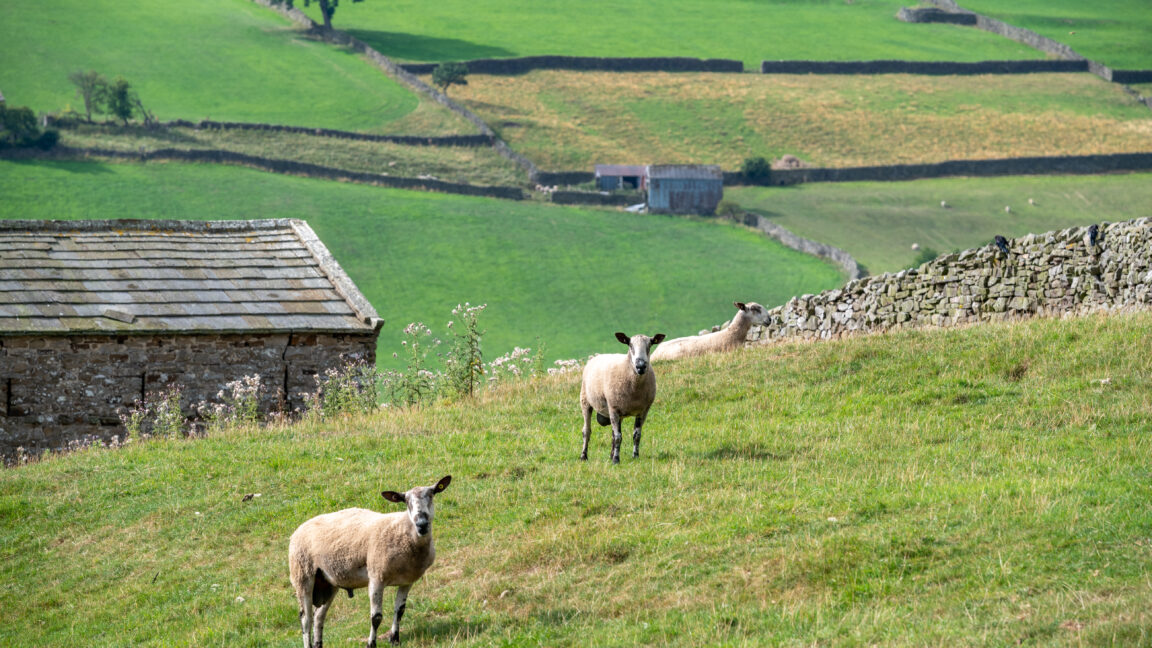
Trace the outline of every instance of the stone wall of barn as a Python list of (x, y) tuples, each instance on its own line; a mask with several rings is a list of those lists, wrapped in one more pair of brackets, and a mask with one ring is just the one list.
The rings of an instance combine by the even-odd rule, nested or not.
[(772, 310), (769, 325), (751, 330), (747, 342), (757, 344), (788, 340), (814, 340), (916, 327), (944, 327), (1040, 316), (1074, 315), (1104, 310), (1120, 310), (1152, 307), (1152, 218), (1143, 218), (1121, 223), (1099, 223), (1096, 243), (1092, 246), (1088, 226), (1009, 239), (1006, 254), (993, 244), (943, 256), (916, 268), (849, 281), (843, 288), (797, 297)]
[(119, 415), (139, 401), (175, 387), (180, 388), (182, 411), (192, 415), (195, 404), (220, 402), (218, 395), (229, 382), (258, 373), (263, 385), (262, 412), (291, 411), (304, 405), (304, 395), (316, 392), (316, 375), (353, 361), (375, 362), (376, 335), (286, 334), (262, 335), (146, 335), (0, 336), (0, 455), (11, 457), (21, 447), (31, 454), (90, 437), (106, 440), (126, 434)]

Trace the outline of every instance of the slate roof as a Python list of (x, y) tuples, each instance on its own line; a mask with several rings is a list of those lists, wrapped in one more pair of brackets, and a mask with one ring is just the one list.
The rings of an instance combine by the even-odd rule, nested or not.
[(37, 334), (140, 333), (264, 333), (297, 332), (372, 333), (383, 323), (374, 310), (305, 222), (293, 219), (238, 221), (170, 221), (124, 220), (56, 221), (0, 220), (0, 336)]
[(594, 166), (595, 177), (608, 176), (633, 176), (642, 177), (647, 174), (647, 165), (624, 165), (598, 164)]

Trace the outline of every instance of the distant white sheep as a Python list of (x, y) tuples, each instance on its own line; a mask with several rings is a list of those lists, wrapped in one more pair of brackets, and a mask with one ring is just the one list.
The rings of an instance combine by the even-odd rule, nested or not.
[(746, 303), (733, 302), (738, 311), (726, 328), (708, 334), (678, 338), (665, 342), (652, 355), (652, 361), (663, 361), (735, 349), (743, 345), (749, 331), (752, 327), (766, 324), (769, 319), (768, 311), (760, 304), (753, 302)]
[(591, 357), (584, 368), (580, 397), (580, 404), (583, 417), (583, 443), (581, 459), (586, 461), (591, 429), (591, 415), (595, 410), (597, 422), (602, 426), (612, 424), (611, 462), (619, 464), (619, 454), (622, 437), (621, 422), (625, 417), (634, 417), (634, 458), (639, 456), (642, 427), (656, 394), (656, 379), (649, 361), (649, 353), (652, 346), (660, 343), (665, 337), (663, 333), (650, 337), (643, 335), (628, 336), (618, 331), (615, 338), (630, 348), (627, 354), (604, 354)]
[(414, 488), (402, 494), (394, 491), (384, 491), (382, 495), (386, 500), (407, 505), (407, 512), (384, 514), (365, 509), (353, 508), (316, 516), (305, 522), (292, 534), (289, 545), (290, 576), (299, 604), (304, 648), (322, 648), (324, 620), (338, 588), (346, 589), (350, 598), (354, 589), (368, 587), (371, 605), (371, 628), (367, 646), (375, 648), (378, 627), (382, 620), (382, 600), (385, 586), (397, 586), (393, 622), (389, 636), (392, 644), (400, 644), (399, 624), (404, 611), (409, 590), (434, 561), (435, 552), (431, 534), (434, 495), (443, 491), (450, 484), (451, 476), (445, 476), (435, 486)]

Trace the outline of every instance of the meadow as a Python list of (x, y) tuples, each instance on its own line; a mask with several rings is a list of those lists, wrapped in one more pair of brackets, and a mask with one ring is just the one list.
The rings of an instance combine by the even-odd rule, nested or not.
[(107, 164), (95, 162), (0, 162), (0, 219), (91, 219), (122, 218), (216, 220), (259, 218), (305, 218), (386, 322), (379, 339), (381, 366), (396, 365), (391, 354), (401, 351), (402, 330), (411, 322), (422, 321), (442, 338), (457, 303), (489, 304), (482, 318), (486, 358), (494, 358), (518, 346), (536, 348), (543, 341), (549, 359), (581, 357), (615, 348), (614, 330), (688, 335), (732, 317), (734, 299), (777, 305), (796, 295), (837, 287), (844, 279), (836, 267), (786, 248), (746, 228), (713, 220), (630, 214), (614, 210), (578, 209), (536, 202), (516, 202), (397, 190), (276, 175), (242, 168), (176, 164)]
[[(403, 132), (405, 119), (420, 108), (421, 99), (354, 54), (307, 38), (289, 20), (246, 0), (203, 0), (175, 3), (154, 0), (126, 3), (103, 0), (45, 0), (32, 3), (12, 2), (0, 4), (0, 54), (8, 63), (0, 71), (0, 86), (9, 105), (28, 106), (39, 112), (59, 112), (69, 107), (83, 113), (83, 105), (68, 77), (73, 72), (93, 69), (111, 79), (122, 75), (136, 89), (144, 104), (160, 120), (180, 119), (260, 122), (378, 132)], [(433, 104), (422, 110), (443, 110)]]
[(472, 75), (469, 85), (454, 91), (455, 98), (490, 124), (515, 149), (547, 170), (591, 170), (596, 163), (708, 163), (736, 171), (747, 157), (775, 158), (791, 153), (810, 165), (836, 167), (1030, 156), (1146, 152), (1152, 130), (1152, 112), (1118, 87), (1089, 74), (1053, 74), (958, 76), (884, 75), (792, 75), (638, 74), (538, 71), (514, 77)]
[[(177, 128), (153, 129), (138, 126), (96, 125), (81, 125), (61, 131), (61, 145), (135, 152), (141, 149), (223, 150), (278, 160), (288, 160), (359, 172), (380, 173), (402, 177), (432, 176), (445, 181), (484, 185), (525, 186), (528, 182), (527, 172), (499, 154), (493, 147), (434, 147), (345, 139), (287, 132)], [(440, 131), (429, 129), (418, 132), (425, 135)]]
[[(401, 61), (442, 61), (545, 55), (620, 57), (674, 56), (744, 60), (745, 70), (756, 70), (764, 59), (862, 60), (875, 59), (944, 60), (964, 61), (1044, 58), (1037, 50), (975, 29), (939, 24), (914, 25), (898, 21), (894, 16), (904, 3), (898, 0), (720, 0), (668, 0), (657, 5), (641, 0), (590, 0), (579, 3), (542, 3), (529, 0), (447, 0), (435, 3), (401, 0), (340, 5), (332, 25), (366, 42), (385, 55)], [(322, 21), (316, 2), (307, 8), (298, 3), (315, 21)]]
[[(988, 178), (951, 178), (896, 182), (806, 184), (789, 187), (726, 187), (725, 197), (803, 236), (845, 249), (873, 274), (910, 267), (919, 253), (910, 247), (915, 243), (942, 253), (988, 245), (996, 234), (1013, 237), (1105, 221), (1118, 221), (1143, 216), (1152, 202), (1152, 173), (1087, 176), (1023, 176)], [(946, 201), (951, 207), (942, 209), (940, 201)]]
[(1083, 56), (1117, 69), (1152, 69), (1152, 41), (1147, 37), (1152, 31), (1152, 16), (1147, 3), (1142, 0), (1110, 0), (1106, 3), (1086, 3), (1075, 0), (1013, 0), (1009, 4), (992, 0), (961, 0), (962, 7), (1006, 22), (1013, 25), (1029, 29), (1067, 45)]
[[(393, 511), (378, 493), (454, 478), (435, 504), (436, 564), (412, 590), (402, 627), (405, 646), (626, 646), (631, 645), (804, 646), (1140, 646), (1152, 643), (1152, 529), (1149, 419), (1152, 415), (1151, 317), (1145, 313), (928, 332), (902, 332), (849, 341), (761, 348), (657, 366), (660, 388), (638, 458), (608, 463), (608, 432), (596, 429), (588, 462), (579, 462), (578, 374), (508, 384), (474, 400), (267, 428), (238, 428), (201, 439), (136, 441), (119, 450), (90, 450), (0, 472), (0, 640), (19, 646), (299, 646), (296, 602), (287, 579), (286, 546), (291, 530), (314, 514), (354, 506)], [(335, 647), (362, 641), (368, 629), (368, 598), (362, 589), (352, 601), (340, 596), (328, 618), (326, 640)]]

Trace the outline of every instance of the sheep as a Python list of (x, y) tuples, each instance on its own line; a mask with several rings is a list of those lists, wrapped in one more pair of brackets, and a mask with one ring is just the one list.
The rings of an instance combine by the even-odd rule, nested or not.
[(583, 445), (580, 460), (586, 460), (591, 429), (591, 415), (595, 410), (597, 422), (602, 426), (612, 424), (611, 462), (618, 465), (622, 434), (621, 423), (625, 417), (634, 417), (634, 447), (633, 458), (638, 458), (642, 427), (656, 394), (656, 379), (649, 362), (650, 347), (663, 341), (665, 337), (661, 332), (651, 337), (643, 335), (628, 336), (618, 331), (615, 338), (630, 348), (627, 354), (605, 354), (591, 357), (584, 368), (580, 396), (580, 404), (583, 417)]
[(669, 340), (653, 353), (652, 361), (663, 361), (735, 349), (743, 344), (751, 327), (765, 325), (769, 320), (768, 311), (760, 304), (753, 302), (746, 303), (732, 302), (739, 311), (726, 328), (703, 335), (683, 337)]
[[(290, 578), (299, 603), (304, 648), (322, 648), (324, 620), (339, 587), (345, 589), (351, 599), (354, 590), (368, 586), (371, 606), (371, 629), (367, 644), (369, 648), (376, 647), (377, 629), (382, 620), (382, 601), (385, 586), (398, 586), (395, 600), (393, 621), (389, 635), (392, 645), (400, 644), (399, 624), (404, 612), (409, 589), (434, 562), (435, 552), (431, 534), (434, 495), (444, 491), (452, 477), (447, 475), (432, 487), (416, 487), (402, 494), (394, 491), (383, 491), (382, 496), (389, 501), (407, 505), (407, 512), (384, 514), (361, 508), (352, 508), (313, 517), (299, 526), (289, 540)], [(315, 619), (314, 642), (310, 640)]]

